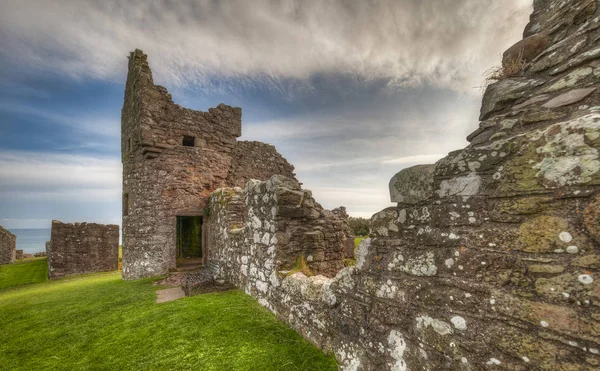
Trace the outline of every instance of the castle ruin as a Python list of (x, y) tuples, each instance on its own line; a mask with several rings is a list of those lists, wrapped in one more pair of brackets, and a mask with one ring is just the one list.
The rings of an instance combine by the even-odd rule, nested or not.
[(260, 142), (236, 141), (241, 134), (241, 109), (222, 104), (205, 112), (190, 110), (175, 104), (165, 88), (154, 84), (146, 55), (138, 49), (130, 54), (122, 118), (123, 206), (123, 278), (134, 279), (161, 275), (177, 267), (177, 263), (189, 258), (206, 261), (208, 237), (205, 221), (209, 197), (214, 190), (223, 187), (243, 187), (250, 179), (267, 180), (273, 175), (282, 175), (295, 180), (294, 168), (270, 145)]
[[(390, 197), (397, 205), (378, 212), (371, 219), (372, 236), (358, 247), (355, 267), (343, 267), (340, 261), (346, 237), (335, 213), (324, 211), (288, 172), (252, 174), (250, 169), (238, 184), (232, 170), (235, 159), (216, 150), (205, 166), (215, 171), (197, 176), (192, 165), (187, 179), (214, 179), (212, 183), (179, 180), (160, 163), (185, 160), (181, 142), (195, 122), (239, 122), (239, 111), (222, 105), (208, 113), (197, 113), (174, 106), (164, 88), (152, 86), (144, 54), (136, 51), (131, 58), (123, 123), (138, 130), (124, 130), (124, 196), (129, 195), (129, 216), (124, 216), (125, 247), (130, 250), (124, 278), (157, 275), (175, 264), (176, 218), (190, 208), (190, 215), (203, 215), (204, 257), (216, 276), (244, 290), (317, 347), (334, 354), (343, 370), (597, 370), (600, 366), (600, 5), (598, 0), (537, 0), (523, 39), (504, 53), (503, 66), (519, 65), (523, 67), (487, 87), (482, 104), (479, 128), (468, 137), (470, 144), (433, 164), (404, 169), (390, 180)], [(156, 107), (139, 98), (144, 94), (165, 103)], [(297, 270), (294, 264), (301, 257), (307, 261), (308, 269)], [(171, 117), (170, 112), (179, 112), (176, 119), (157, 121), (156, 117)], [(229, 148), (234, 152), (236, 130)], [(126, 146), (133, 132), (135, 144)], [(161, 135), (170, 136), (171, 142), (163, 142)]]

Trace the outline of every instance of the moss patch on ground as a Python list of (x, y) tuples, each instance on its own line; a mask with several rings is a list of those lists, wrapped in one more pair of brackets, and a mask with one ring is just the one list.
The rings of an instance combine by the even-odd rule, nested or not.
[(37, 283), (47, 281), (47, 258), (34, 258), (16, 262), (13, 264), (0, 265), (0, 290), (10, 287), (33, 283)]
[[(0, 357), (3, 367), (12, 370), (34, 370), (41, 369), (64, 370), (118, 370), (141, 369), (147, 370), (190, 369), (213, 370), (338, 370), (334, 358), (325, 355), (279, 321), (253, 299), (239, 290), (201, 295), (155, 305), (157, 287), (152, 285), (152, 280), (122, 281), (120, 271), (112, 273), (65, 279), (9, 288), (0, 291), (0, 326), (4, 340), (0, 344)], [(7, 282), (16, 284), (17, 279)]]

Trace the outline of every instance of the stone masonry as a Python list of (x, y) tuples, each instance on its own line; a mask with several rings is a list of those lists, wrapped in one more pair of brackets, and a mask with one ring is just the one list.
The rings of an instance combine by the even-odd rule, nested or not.
[(221, 187), (244, 185), (248, 179), (267, 180), (272, 174), (280, 174), (294, 178), (293, 168), (271, 145), (255, 142), (236, 142), (241, 133), (241, 109), (222, 104), (205, 112), (190, 110), (175, 104), (165, 87), (154, 85), (146, 54), (137, 49), (129, 56), (129, 69), (122, 112), (123, 211), (123, 279), (134, 279), (161, 275), (176, 267), (177, 216), (204, 216), (209, 194)]
[[(600, 370), (600, 5), (598, 0), (535, 0), (533, 13), (522, 40), (504, 54), (504, 66), (511, 65), (511, 59), (522, 58), (523, 71), (488, 86), (483, 99), (479, 128), (469, 136), (470, 146), (450, 154), (435, 164), (404, 169), (390, 181), (390, 197), (397, 204), (372, 216), (372, 237), (363, 241), (357, 250), (355, 267), (341, 268), (337, 227), (306, 193), (293, 181), (278, 176), (265, 182), (248, 182), (245, 188), (224, 188), (211, 195), (209, 260), (218, 262), (220, 276), (244, 290), (315, 345), (335, 355), (343, 370)], [(292, 262), (301, 253), (307, 260), (310, 271), (290, 271)]]
[(218, 262), (224, 274), (224, 278), (251, 293), (266, 293), (263, 289), (280, 279), (281, 272), (293, 270), (299, 259), (303, 259), (311, 273), (331, 277), (344, 267), (343, 259), (348, 245), (353, 245), (353, 239), (347, 236), (348, 227), (345, 218), (324, 209), (314, 199), (310, 191), (302, 189), (297, 181), (280, 175), (275, 175), (265, 182), (250, 180), (244, 189), (238, 187), (220, 189), (211, 195), (207, 222), (209, 239), (208, 244), (208, 261)]
[(48, 261), (48, 274), (50, 279), (82, 274), (116, 270), (118, 266), (119, 225), (106, 225), (91, 223), (63, 223), (59, 221), (52, 220), (51, 241), (46, 242), (46, 253)]
[(7, 230), (0, 226), (0, 264), (9, 264), (15, 262), (16, 254), (16, 236)]

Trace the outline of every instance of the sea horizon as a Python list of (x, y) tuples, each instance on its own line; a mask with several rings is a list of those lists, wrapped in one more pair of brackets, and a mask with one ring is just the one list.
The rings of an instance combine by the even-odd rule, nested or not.
[(50, 228), (30, 228), (24, 229), (12, 228), (8, 230), (12, 233), (17, 236), (16, 247), (18, 249), (22, 249), (26, 253), (32, 254), (38, 252), (45, 252), (45, 245), (46, 241), (50, 240), (51, 230)]

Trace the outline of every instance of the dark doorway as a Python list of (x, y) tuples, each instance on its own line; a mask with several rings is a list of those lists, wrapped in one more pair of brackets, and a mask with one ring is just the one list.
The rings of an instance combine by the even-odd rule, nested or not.
[(177, 257), (178, 261), (181, 259), (187, 259), (202, 258), (202, 216), (177, 216)]

